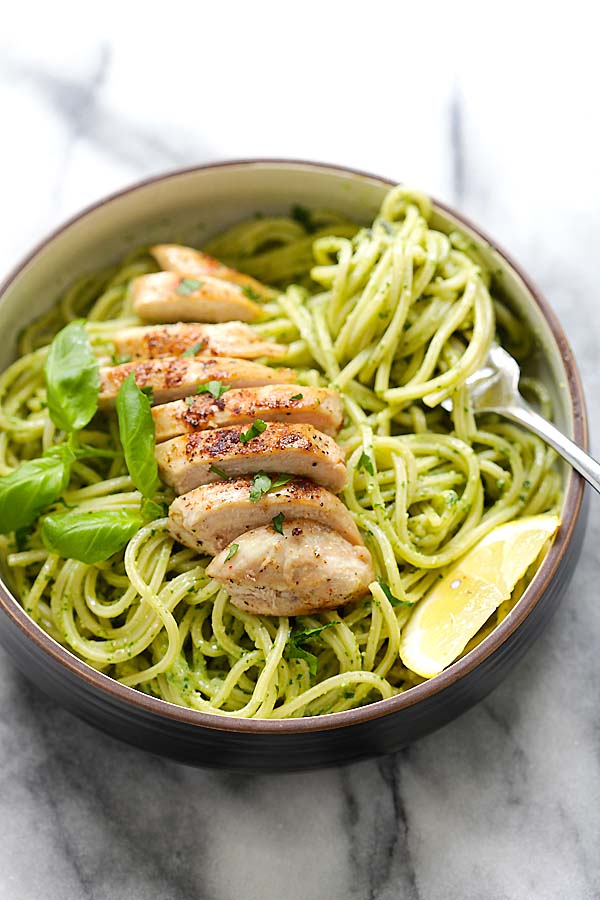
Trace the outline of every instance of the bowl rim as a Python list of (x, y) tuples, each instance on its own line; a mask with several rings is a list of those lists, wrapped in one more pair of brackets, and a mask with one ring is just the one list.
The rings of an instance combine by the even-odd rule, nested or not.
[[(363, 724), (406, 709), (441, 692), (472, 672), (503, 645), (523, 623), (539, 602), (562, 562), (574, 532), (583, 501), (584, 480), (571, 469), (568, 477), (564, 500), (562, 525), (554, 542), (531, 583), (510, 614), (476, 647), (435, 677), (391, 698), (379, 700), (353, 710), (291, 719), (250, 719), (201, 711), (179, 706), (125, 685), (94, 669), (56, 641), (30, 618), (4, 582), (0, 578), (0, 608), (39, 650), (92, 688), (109, 695), (106, 699), (133, 705), (139, 713), (175, 721), (181, 725), (226, 732), (260, 734), (295, 734), (319, 732)], [(391, 187), (399, 182), (352, 167), (292, 158), (265, 158), (261, 157), (210, 162), (171, 170), (136, 181), (89, 204), (45, 235), (0, 282), (0, 300), (24, 269), (61, 234), (97, 210), (136, 191), (171, 179), (205, 171), (234, 167), (297, 167), (349, 176)], [(506, 251), (468, 218), (431, 196), (433, 207), (457, 220), (497, 253), (520, 280), (541, 312), (558, 347), (565, 369), (567, 385), (572, 405), (571, 423), (575, 442), (588, 449), (588, 424), (581, 380), (571, 347), (555, 313), (537, 286)]]

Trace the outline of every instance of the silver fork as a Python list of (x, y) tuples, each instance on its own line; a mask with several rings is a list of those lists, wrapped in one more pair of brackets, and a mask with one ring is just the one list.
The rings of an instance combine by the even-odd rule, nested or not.
[[(515, 359), (499, 345), (493, 344), (483, 367), (466, 380), (475, 413), (494, 412), (530, 430), (552, 447), (577, 471), (589, 482), (596, 491), (600, 492), (600, 464), (553, 425), (529, 406), (519, 392), (520, 369)], [(441, 406), (448, 411), (452, 412), (452, 399), (442, 401)]]

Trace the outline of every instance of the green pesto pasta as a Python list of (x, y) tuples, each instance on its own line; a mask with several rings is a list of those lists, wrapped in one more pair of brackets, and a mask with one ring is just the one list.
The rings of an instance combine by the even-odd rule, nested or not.
[[(205, 573), (210, 559), (173, 543), (163, 517), (143, 525), (124, 550), (103, 563), (87, 564), (48, 552), (41, 538), (39, 520), (29, 529), (0, 537), (3, 568), (25, 610), (43, 629), (87, 663), (123, 683), (177, 704), (218, 715), (269, 718), (308, 716), (347, 710), (409, 689), (423, 679), (402, 666), (398, 652), (402, 630), (415, 606), (446, 569), (495, 526), (522, 515), (558, 511), (561, 486), (551, 451), (534, 436), (492, 416), (474, 418), (464, 381), (483, 364), (496, 331), (513, 352), (528, 352), (528, 335), (513, 313), (493, 295), (489, 275), (460, 234), (447, 235), (429, 227), (431, 208), (428, 198), (400, 187), (389, 192), (373, 225), (364, 229), (329, 212), (297, 210), (289, 217), (264, 217), (241, 222), (203, 248), (228, 264), (282, 290), (264, 305), (265, 318), (253, 326), (260, 335), (287, 345), (287, 356), (279, 362), (297, 369), (299, 384), (335, 386), (343, 396), (347, 418), (338, 439), (346, 451), (349, 482), (342, 495), (372, 554), (378, 577), (367, 598), (334, 611), (291, 619), (251, 615), (230, 604), (225, 590)], [(69, 321), (85, 316), (89, 336), (99, 355), (111, 354), (111, 333), (140, 322), (132, 312), (128, 289), (131, 280), (158, 267), (142, 248), (114, 269), (82, 278), (51, 310), (23, 331), (17, 360), (0, 378), (0, 476), (67, 438), (53, 426), (46, 407), (43, 368), (52, 337)], [(138, 510), (141, 498), (127, 473), (114, 414), (98, 413), (81, 434), (81, 441), (98, 452), (73, 462), (70, 481), (59, 502), (45, 510)], [(523, 583), (470, 644), (469, 650), (507, 614), (522, 591)], [(522, 384), (551, 413), (543, 386), (531, 378)], [(155, 499), (167, 505), (173, 494), (163, 488)], [(453, 398), (452, 416), (441, 409), (441, 400)]]

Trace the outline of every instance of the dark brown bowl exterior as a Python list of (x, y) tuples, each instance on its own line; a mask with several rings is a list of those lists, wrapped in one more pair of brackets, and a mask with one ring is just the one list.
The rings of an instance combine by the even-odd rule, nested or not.
[[(587, 515), (582, 479), (572, 475), (566, 493), (562, 526), (534, 581), (512, 612), (485, 641), (439, 676), (403, 694), (346, 713), (282, 721), (242, 719), (210, 715), (169, 704), (122, 685), (90, 668), (62, 647), (32, 622), (5, 585), (0, 582), (0, 642), (22, 673), (68, 710), (109, 734), (144, 750), (193, 765), (243, 771), (286, 771), (317, 768), (356, 761), (397, 750), (452, 720), (486, 696), (516, 665), (553, 615), (574, 571), (581, 548)], [(505, 253), (501, 254), (527, 285), (543, 313), (559, 347), (564, 362), (573, 409), (573, 437), (580, 446), (587, 447), (587, 427), (584, 403), (576, 365), (565, 337), (551, 309), (515, 263)], [(450, 211), (490, 244), (473, 225)]]

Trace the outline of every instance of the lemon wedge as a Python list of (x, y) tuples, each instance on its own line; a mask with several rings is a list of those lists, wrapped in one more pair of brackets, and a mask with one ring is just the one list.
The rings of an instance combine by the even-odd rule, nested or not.
[(509, 598), (515, 586), (538, 556), (546, 543), (556, 532), (560, 524), (559, 518), (551, 515), (537, 515), (511, 521), (496, 527), (458, 561), (417, 605), (403, 632), (400, 648), (400, 657), (407, 667), (423, 677), (428, 678), (438, 674), (459, 656), (467, 644), (501, 603)]

